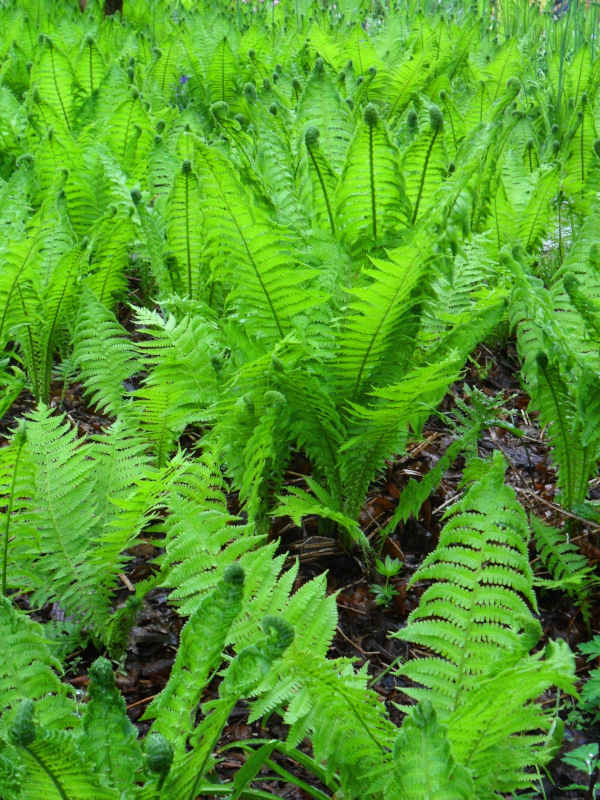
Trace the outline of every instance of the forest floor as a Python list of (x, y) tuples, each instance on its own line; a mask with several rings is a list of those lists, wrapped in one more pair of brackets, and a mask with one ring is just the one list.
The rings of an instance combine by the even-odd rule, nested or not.
[[(317, 519), (306, 519), (301, 529), (281, 519), (274, 520), (271, 535), (278, 538), (290, 564), (299, 559), (298, 586), (318, 574), (326, 571), (329, 592), (337, 592), (339, 620), (330, 655), (354, 658), (356, 666), (367, 664), (373, 686), (398, 722), (401, 716), (393, 703), (407, 702), (400, 681), (389, 668), (398, 658), (401, 662), (413, 655), (410, 646), (388, 636), (405, 625), (408, 614), (417, 605), (423, 587), (406, 588), (410, 578), (425, 556), (436, 546), (445, 510), (459, 497), (463, 463), (459, 458), (421, 509), (419, 517), (401, 526), (384, 542), (382, 553), (400, 559), (404, 567), (393, 580), (396, 595), (389, 606), (376, 605), (372, 584), (383, 579), (370, 572), (358, 554), (343, 552), (336, 540), (319, 535)], [(479, 455), (486, 456), (500, 448), (509, 463), (507, 478), (525, 509), (548, 523), (561, 527), (570, 516), (572, 538), (598, 572), (600, 561), (600, 528), (565, 512), (555, 502), (556, 478), (547, 443), (533, 416), (527, 414), (528, 398), (518, 383), (518, 359), (512, 343), (498, 348), (479, 347), (470, 362), (463, 382), (453, 386), (443, 405), (448, 411), (466, 383), (493, 397), (501, 396), (509, 419), (525, 433), (518, 439), (502, 428), (490, 428), (479, 441)], [(164, 687), (174, 660), (183, 620), (169, 607), (167, 591), (155, 590), (147, 598), (133, 629), (118, 679), (131, 719), (144, 730), (140, 718), (151, 699)], [(435, 416), (426, 424), (424, 440), (412, 442), (405, 454), (389, 462), (384, 473), (372, 486), (359, 521), (374, 547), (379, 533), (393, 513), (398, 497), (409, 479), (427, 474), (452, 440), (452, 432)], [(538, 591), (539, 614), (545, 639), (564, 638), (573, 649), (600, 631), (600, 597), (594, 596), (590, 610), (591, 631), (581, 613), (564, 592)], [(90, 410), (77, 384), (65, 391), (56, 383), (51, 404), (64, 412), (83, 436), (96, 434), (112, 421)], [(286, 739), (286, 726), (273, 714), (266, 729), (246, 723), (247, 711), (242, 705), (234, 710), (219, 747), (244, 739), (263, 737)], [(150, 538), (135, 547), (116, 600), (118, 606), (130, 594), (133, 584), (151, 575), (152, 561), (160, 552), (158, 540)], [(545, 798), (584, 798), (582, 791), (566, 791), (563, 787), (586, 779), (556, 758), (544, 783)], [(87, 669), (98, 653), (91, 645), (72, 655), (66, 679), (80, 690), (87, 685)], [(562, 753), (600, 738), (600, 727), (579, 731), (567, 717)], [(33, 399), (24, 393), (0, 423), (0, 439), (5, 437), (18, 419), (33, 406)], [(231, 778), (245, 759), (242, 749), (226, 749), (216, 770), (222, 778)], [(306, 791), (283, 781), (265, 783), (263, 788), (282, 798), (298, 799), (311, 797)], [(297, 453), (287, 474), (288, 484), (302, 485), (302, 476), (310, 472), (310, 464)], [(281, 765), (314, 786), (313, 779), (281, 756)], [(582, 682), (593, 665), (577, 657), (577, 676)], [(41, 621), (60, 617), (61, 610), (55, 606), (44, 609), (38, 616)], [(600, 478), (592, 485), (592, 499), (600, 498)], [(235, 493), (229, 497), (231, 511), (239, 511)], [(197, 438), (192, 430), (184, 436), (183, 445)], [(213, 681), (204, 699), (209, 700), (217, 687)], [(554, 703), (556, 698), (550, 695), (543, 702)]]

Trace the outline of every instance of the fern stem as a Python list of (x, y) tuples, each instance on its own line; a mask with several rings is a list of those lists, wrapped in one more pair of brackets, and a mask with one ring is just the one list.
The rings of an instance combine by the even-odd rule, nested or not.
[(8, 550), (10, 523), (14, 502), (14, 497), (20, 457), (22, 452), (23, 446), (25, 441), (24, 437), (20, 437), (20, 441), (16, 455), (6, 512), (6, 518), (4, 528), (3, 557), (2, 568), (1, 593), (5, 597), (7, 593), (7, 572)]
[(188, 284), (188, 294), (191, 299), (192, 296), (192, 276), (191, 255), (190, 232), (189, 203), (189, 173), (185, 171), (185, 220), (186, 242), (186, 260)]
[(71, 129), (70, 125), (58, 83), (56, 75), (56, 71), (54, 57), (54, 50), (51, 44), (50, 50), (52, 69), (53, 80), (61, 108), (68, 130), (70, 131)]
[[(206, 747), (206, 751), (200, 767), (197, 772), (191, 792), (188, 797), (188, 800), (195, 800), (197, 793), (199, 783), (203, 775), (209, 757), (212, 753), (222, 733), (222, 729), (221, 727), (213, 737), (210, 747)], [(236, 697), (229, 702), (229, 709), (224, 718), (225, 722), (233, 710), (236, 704), (238, 698)]]
[(225, 101), (225, 49), (224, 44), (221, 48), (221, 67), (220, 71), (221, 85), (221, 101)]
[(418, 193), (412, 218), (411, 223), (414, 225), (416, 221), (423, 192), (428, 166), (435, 142), (439, 133), (439, 129), (435, 129), (429, 145), (423, 166)]
[(59, 780), (52, 770), (48, 766), (43, 759), (27, 746), (21, 745), (25, 751), (29, 754), (32, 759), (36, 761), (41, 768), (48, 776), (54, 785), (61, 799), (62, 800), (70, 800)]
[(317, 161), (308, 142), (307, 144), (307, 149), (318, 177), (321, 188), (326, 206), (332, 234), (335, 235), (335, 226), (329, 199), (323, 176)]
[(307, 794), (319, 800), (330, 800), (329, 796), (311, 786), (296, 776), (293, 775), (276, 762), (271, 759), (267, 759), (265, 763), (274, 772), (278, 774), (287, 782), (291, 785), (297, 786)]
[(369, 162), (370, 182), (371, 204), (372, 222), (373, 238), (376, 243), (377, 237), (376, 203), (376, 194), (374, 174), (374, 163), (373, 140), (373, 126), (369, 126)]
[(562, 222), (561, 207), (562, 199), (561, 201), (562, 191), (559, 196), (558, 207), (558, 235), (559, 257), (559, 262), (562, 266), (563, 258), (563, 245), (562, 226)]
[[(41, 385), (39, 371), (39, 364), (36, 363), (36, 356), (31, 328), (31, 324), (26, 323), (26, 334), (29, 346), (29, 365), (31, 373), (29, 377), (32, 384), (32, 392), (37, 400), (42, 400), (47, 403), (48, 397), (41, 395)], [(21, 304), (25, 319), (29, 317), (26, 304), (20, 286), (17, 286), (17, 290)]]
[(583, 184), (585, 177), (584, 152), (584, 131), (585, 117), (583, 117), (581, 121), (580, 147), (581, 172), (581, 180)]
[(272, 314), (280, 337), (283, 338), (284, 334), (282, 326), (270, 295), (267, 289), (243, 232), (235, 216), (232, 212), (227, 201), (223, 195), (233, 222), (237, 230), (251, 264), (269, 305)]
[(93, 92), (94, 88), (93, 62), (92, 42), (88, 42), (89, 56), (89, 70), (90, 88), (90, 92)]

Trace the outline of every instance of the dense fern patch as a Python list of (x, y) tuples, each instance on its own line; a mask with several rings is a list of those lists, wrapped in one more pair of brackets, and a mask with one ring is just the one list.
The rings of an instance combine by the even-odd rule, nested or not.
[[(584, 726), (597, 716), (592, 685), (578, 708), (574, 655), (564, 640), (541, 631), (536, 591), (562, 591), (575, 603), (590, 634), (599, 575), (590, 560), (600, 519), (595, 489), (600, 451), (600, 63), (595, 42), (596, 7), (552, 14), (525, 3), (439, 8), (428, 2), (274, 0), (268, 3), (125, 0), (122, 15), (104, 15), (101, 4), (4, 0), (0, 5), (0, 409), (10, 423), (0, 455), (0, 632), (7, 646), (0, 674), (0, 797), (5, 798), (274, 798), (267, 781), (276, 776), (314, 798), (475, 798), (538, 797), (544, 768), (559, 753), (567, 705)], [(378, 601), (391, 601), (400, 564), (382, 558), (391, 536), (399, 540), (453, 465), (464, 473), (436, 543), (405, 585), (412, 611), (395, 619), (393, 639), (410, 657), (387, 665), (403, 701), (385, 705), (365, 668), (331, 650), (339, 613), (324, 572), (305, 580), (276, 535), (285, 527), (309, 528), (354, 563), (364, 581), (386, 578)], [(486, 460), (478, 447), (486, 430), (524, 436), (503, 399), (461, 384), (477, 348), (516, 342), (519, 376), (532, 416), (544, 427), (557, 475), (557, 520), (528, 516), (504, 475), (508, 464), (498, 449)], [(140, 732), (130, 721), (113, 671), (126, 660), (131, 631), (149, 598), (160, 589), (182, 620), (171, 676), (145, 708)], [(439, 419), (449, 437), (435, 467), (397, 490), (383, 524), (365, 524), (373, 483), (423, 441), (432, 419)], [(217, 779), (222, 734), (235, 710), (244, 707), (250, 723), (278, 716), (286, 735), (244, 744), (246, 761), (229, 782)], [(81, 645), (101, 655), (90, 666), (87, 698), (60, 678)], [(77, 390), (101, 421), (94, 432), (77, 429), (65, 398)], [(135, 548), (150, 540), (155, 557), (141, 580), (134, 575)], [(587, 791), (592, 798), (597, 767), (591, 766)]]

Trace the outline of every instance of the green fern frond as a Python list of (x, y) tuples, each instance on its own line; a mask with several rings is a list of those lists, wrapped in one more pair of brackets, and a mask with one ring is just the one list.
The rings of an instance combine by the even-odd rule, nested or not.
[(37, 714), (42, 723), (54, 729), (77, 728), (79, 721), (75, 713), (76, 706), (68, 685), (59, 680), (62, 673), (61, 663), (52, 654), (43, 626), (12, 606), (8, 599), (0, 596), (0, 630), (7, 649), (0, 668), (0, 713), (0, 728), (3, 738), (21, 699), (25, 697), (36, 701)]
[(447, 722), (448, 734), (453, 753), (458, 762), (465, 764), (474, 776), (477, 788), (477, 797), (494, 798), (501, 792), (508, 793), (533, 787), (532, 769), (538, 769), (548, 762), (553, 754), (552, 742), (548, 740), (548, 732), (553, 724), (552, 712), (547, 712), (533, 702), (553, 685), (570, 694), (574, 694), (574, 656), (564, 641), (549, 642), (544, 652), (533, 654), (515, 661), (514, 654), (506, 665), (499, 664), (498, 669), (467, 694), (462, 705)]
[(428, 647), (435, 653), (433, 657), (413, 660), (402, 668), (403, 674), (425, 685), (427, 689), (405, 689), (406, 693), (417, 698), (430, 697), (442, 719), (447, 719), (461, 704), (494, 662), (510, 653), (526, 652), (539, 639), (539, 632), (530, 611), (536, 604), (527, 552), (528, 531), (527, 520), (511, 489), (503, 484), (505, 461), (497, 453), (486, 476), (473, 485), (466, 495), (446, 513), (447, 522), (441, 534), (438, 547), (421, 565), (412, 580), (427, 579), (437, 581), (423, 593), (419, 607), (410, 615), (407, 627), (394, 636)]
[(14, 433), (9, 444), (0, 451), (0, 496), (6, 507), (0, 527), (0, 594), (5, 597), (9, 587), (20, 585), (22, 581), (17, 578), (18, 568), (26, 564), (28, 550), (35, 548), (36, 536), (32, 518), (33, 508), (30, 496), (32, 486), (34, 482), (34, 471), (26, 445), (26, 423), (23, 421)]
[(78, 442), (75, 433), (63, 419), (52, 415), (47, 407), (40, 405), (28, 422), (27, 439), (36, 468), (36, 521), (40, 543), (40, 555), (34, 560), (36, 576), (36, 602), (56, 599), (70, 613), (80, 614), (85, 620), (96, 620), (98, 624), (107, 614), (107, 597), (97, 593), (95, 569), (90, 575), (88, 537), (95, 524), (92, 472), (94, 466), (90, 458), (90, 446)]
[(544, 524), (535, 517), (531, 517), (531, 525), (540, 559), (546, 569), (550, 573), (552, 580), (537, 579), (537, 583), (543, 587), (556, 588), (563, 590), (576, 599), (582, 610), (584, 616), (589, 617), (589, 597), (591, 589), (596, 581), (593, 574), (593, 569), (588, 563), (587, 559), (569, 539), (565, 532)]
[(297, 106), (296, 115), (298, 135), (303, 136), (308, 128), (314, 127), (319, 130), (322, 151), (335, 173), (339, 174), (346, 159), (346, 153), (352, 134), (352, 120), (348, 107), (343, 101), (327, 67), (319, 59), (304, 87)]
[(222, 102), (233, 103), (237, 100), (236, 79), (238, 66), (227, 37), (223, 37), (218, 43), (214, 50), (213, 55), (207, 70), (206, 78), (209, 95), (211, 102)]
[(197, 154), (197, 168), (202, 181), (206, 200), (204, 206), (208, 248), (213, 264), (213, 279), (226, 282), (231, 288), (227, 301), (238, 319), (257, 337), (269, 341), (283, 338), (293, 326), (294, 318), (321, 301), (319, 294), (308, 286), (316, 272), (296, 264), (291, 248), (291, 230), (278, 226), (255, 206), (231, 172), (231, 167), (216, 151), (198, 143)]
[(399, 735), (394, 743), (394, 759), (391, 779), (389, 773), (390, 768), (387, 764), (387, 798), (400, 797), (404, 800), (474, 800), (477, 796), (472, 778), (467, 769), (456, 762), (450, 747), (447, 731), (438, 719), (435, 709), (429, 700), (425, 700), (410, 711), (404, 721)]
[(188, 424), (199, 421), (206, 416), (206, 407), (215, 401), (217, 386), (217, 378), (212, 360), (218, 354), (220, 347), (217, 329), (209, 315), (184, 316), (179, 322), (170, 314), (165, 320), (159, 313), (137, 308), (136, 320), (141, 332), (151, 337), (139, 343), (137, 348), (145, 363), (147, 374), (140, 389), (132, 392), (142, 427), (156, 452), (158, 465), (163, 466), (177, 438)]
[(196, 299), (207, 298), (207, 271), (203, 260), (205, 232), (201, 200), (202, 194), (198, 177), (192, 169), (191, 163), (185, 160), (180, 171), (175, 178), (166, 209), (168, 219), (167, 230), (167, 241), (177, 261), (178, 272), (189, 296)]
[(356, 517), (375, 472), (383, 467), (386, 458), (403, 451), (411, 426), (414, 432), (419, 432), (428, 415), (442, 399), (448, 388), (458, 377), (462, 364), (454, 355), (442, 361), (417, 367), (409, 372), (398, 382), (372, 392), (372, 396), (377, 399), (370, 408), (354, 404), (349, 408), (350, 423), (349, 436), (341, 449), (340, 458), (340, 474), (345, 496), (344, 512), (351, 517)]
[(98, 46), (97, 42), (91, 34), (88, 34), (82, 39), (78, 56), (75, 63), (75, 72), (79, 86), (83, 88), (88, 95), (92, 95), (96, 89), (97, 90), (104, 78), (107, 68), (105, 59)]
[(404, 187), (404, 180), (400, 170), (397, 150), (391, 141), (384, 121), (380, 118), (380, 114), (373, 104), (369, 104), (364, 111), (364, 118), (359, 121), (346, 155), (346, 159), (338, 186), (335, 201), (335, 215), (340, 234), (350, 248), (358, 251), (373, 245), (393, 244), (398, 232), (408, 224), (409, 206)]
[(181, 632), (180, 644), (172, 672), (172, 677), (163, 690), (147, 709), (144, 715), (145, 720), (155, 718), (152, 729), (176, 743), (176, 750), (183, 752), (187, 736), (193, 728), (195, 711), (210, 673), (220, 663), (226, 638), (232, 623), (241, 610), (244, 585), (244, 570), (238, 565), (234, 564), (227, 567), (222, 578), (213, 591), (204, 596), (198, 607), (186, 623)]
[(42, 36), (39, 49), (39, 56), (31, 69), (31, 86), (38, 91), (43, 102), (47, 103), (54, 112), (56, 121), (67, 131), (71, 131), (74, 119), (73, 114), (74, 109), (76, 80), (72, 65), (63, 51), (48, 36)]
[(140, 365), (136, 351), (127, 338), (125, 329), (119, 324), (112, 312), (88, 290), (82, 298), (73, 336), (74, 347), (73, 360), (79, 367), (86, 393), (93, 405), (111, 415), (126, 411), (128, 404), (125, 398), (124, 382), (140, 369)]
[(36, 267), (42, 245), (42, 237), (41, 233), (9, 243), (0, 252), (0, 262), (2, 266), (0, 270), (0, 344), (3, 348), (11, 337), (11, 330), (21, 319), (20, 305), (19, 301), (21, 288), (27, 280), (31, 279)]
[[(339, 350), (336, 369), (340, 396), (359, 403), (372, 384), (382, 385), (381, 370), (393, 351), (394, 367), (400, 359), (397, 375), (405, 365), (402, 354), (410, 349), (408, 338), (414, 333), (410, 320), (410, 312), (418, 300), (418, 288), (431, 253), (430, 247), (423, 236), (416, 236), (405, 246), (390, 251), (387, 258), (370, 259), (374, 268), (365, 270), (364, 275), (372, 280), (367, 286), (350, 290), (350, 295), (357, 299), (349, 304), (339, 341)], [(403, 330), (407, 330), (406, 350), (402, 345), (404, 337)]]
[(90, 241), (89, 265), (85, 283), (101, 302), (109, 306), (114, 305), (115, 301), (124, 295), (127, 285), (126, 269), (129, 265), (129, 257), (135, 230), (131, 217), (131, 209), (119, 209), (112, 205), (107, 216), (100, 219), (89, 231)]

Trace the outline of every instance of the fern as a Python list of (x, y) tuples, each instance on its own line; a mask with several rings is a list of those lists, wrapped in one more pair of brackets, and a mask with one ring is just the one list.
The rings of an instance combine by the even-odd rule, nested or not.
[(126, 332), (119, 324), (111, 311), (89, 291), (82, 298), (73, 336), (74, 347), (73, 360), (79, 367), (86, 392), (93, 404), (99, 409), (113, 415), (126, 410), (127, 404), (125, 397), (124, 384), (139, 367), (136, 351), (126, 338)]
[(3, 739), (8, 732), (8, 727), (22, 698), (27, 697), (36, 701), (38, 718), (55, 729), (76, 728), (79, 720), (74, 716), (75, 703), (68, 686), (61, 682), (62, 666), (50, 649), (44, 626), (34, 621), (24, 613), (14, 608), (6, 598), (0, 597), (0, 628), (7, 648), (0, 672), (0, 684), (2, 695), (0, 731)]
[(376, 244), (391, 244), (398, 229), (407, 225), (408, 205), (404, 191), (404, 181), (399, 167), (397, 151), (391, 142), (384, 123), (374, 105), (368, 105), (364, 112), (364, 119), (359, 122), (349, 146), (336, 195), (336, 219), (342, 236), (350, 248), (360, 251)]
[(552, 580), (537, 579), (538, 585), (549, 588), (560, 588), (576, 599), (584, 616), (589, 622), (589, 594), (595, 582), (593, 570), (588, 564), (586, 559), (564, 533), (552, 527), (543, 524), (537, 518), (531, 517), (531, 524), (540, 558), (544, 566), (551, 575)]
[(388, 777), (390, 796), (392, 791), (407, 800), (467, 800), (476, 796), (473, 780), (467, 769), (456, 762), (450, 749), (447, 730), (439, 721), (435, 710), (430, 701), (425, 701), (411, 709), (394, 744), (393, 780)]
[(192, 730), (194, 712), (210, 673), (220, 662), (222, 649), (231, 624), (241, 610), (244, 576), (242, 568), (236, 565), (230, 565), (213, 591), (205, 596), (182, 630), (180, 643), (173, 669), (173, 679), (150, 705), (143, 716), (147, 719), (157, 718), (152, 730), (177, 743), (177, 750), (183, 753), (186, 737)]
[(175, 178), (167, 206), (167, 213), (169, 217), (169, 225), (167, 231), (167, 240), (177, 260), (178, 269), (189, 296), (197, 299), (205, 296), (207, 274), (202, 262), (204, 231), (203, 218), (200, 201), (201, 193), (198, 177), (193, 173), (190, 162), (186, 160), (182, 165), (181, 171)]
[(319, 294), (305, 285), (315, 276), (312, 270), (293, 266), (294, 259), (289, 248), (291, 231), (273, 226), (273, 222), (251, 204), (243, 200), (244, 190), (230, 173), (230, 168), (216, 152), (199, 145), (197, 149), (200, 175), (205, 184), (210, 213), (207, 206), (208, 249), (213, 263), (213, 277), (226, 282), (232, 287), (227, 300), (237, 316), (254, 335), (271, 342), (282, 337), (292, 329), (293, 319), (320, 301)]
[[(393, 347), (401, 357), (407, 353), (408, 348), (398, 348), (403, 341), (403, 330), (407, 331), (407, 340), (414, 331), (410, 313), (419, 296), (417, 291), (425, 270), (430, 251), (424, 237), (416, 235), (410, 243), (389, 253), (388, 259), (373, 259), (374, 269), (367, 270), (365, 275), (372, 279), (369, 285), (351, 290), (351, 295), (356, 298), (349, 305), (340, 337), (338, 363), (336, 368), (341, 395), (355, 403), (364, 397), (365, 388), (375, 381), (382, 383), (379, 373), (384, 368)], [(407, 362), (403, 359), (397, 368), (399, 373)]]
[(413, 225), (419, 217), (419, 212), (430, 207), (435, 189), (439, 184), (441, 176), (445, 173), (445, 158), (443, 140), (443, 128), (444, 122), (442, 113), (437, 105), (430, 105), (428, 112), (428, 123), (422, 126), (426, 129), (417, 135), (403, 155), (402, 163), (406, 182), (406, 191), (411, 203), (412, 212), (411, 221)]
[(138, 308), (136, 319), (142, 333), (151, 338), (138, 344), (138, 350), (148, 371), (141, 388), (131, 393), (136, 401), (141, 427), (155, 451), (158, 465), (163, 466), (177, 438), (187, 425), (205, 418), (205, 408), (214, 401), (217, 389), (217, 378), (213, 364), (220, 344), (218, 333), (210, 315), (185, 316), (179, 322), (173, 315), (163, 319), (160, 314)]
[(141, 749), (137, 739), (137, 728), (127, 719), (124, 700), (116, 685), (111, 664), (107, 659), (99, 658), (90, 666), (89, 673), (90, 682), (88, 691), (89, 697), (82, 720), (80, 746), (80, 751), (89, 770), (91, 766), (101, 785), (107, 786), (124, 787), (132, 783), (137, 769), (141, 767), (142, 759)]
[[(402, 640), (417, 643), (431, 649), (433, 656), (411, 660), (400, 669), (403, 674), (427, 688), (406, 687), (406, 695), (431, 702), (447, 728), (453, 754), (459, 763), (468, 764), (483, 797), (493, 797), (495, 791), (510, 791), (529, 782), (525, 770), (528, 765), (541, 763), (549, 757), (543, 737), (533, 733), (537, 728), (548, 729), (549, 721), (541, 710), (529, 704), (552, 682), (572, 692), (572, 657), (565, 645), (550, 643), (543, 661), (541, 655), (529, 656), (528, 651), (537, 643), (542, 630), (531, 612), (536, 606), (532, 585), (533, 578), (527, 555), (528, 528), (526, 518), (511, 489), (502, 483), (505, 467), (503, 457), (496, 452), (492, 465), (474, 462), (465, 474), (465, 481), (477, 479), (465, 496), (446, 513), (447, 520), (437, 548), (426, 558), (412, 580), (430, 579), (435, 582), (424, 592), (418, 608), (409, 616), (407, 627), (394, 635)], [(518, 690), (507, 699), (498, 693), (501, 684), (512, 680), (512, 675), (519, 675)], [(516, 733), (527, 734), (516, 739)]]

